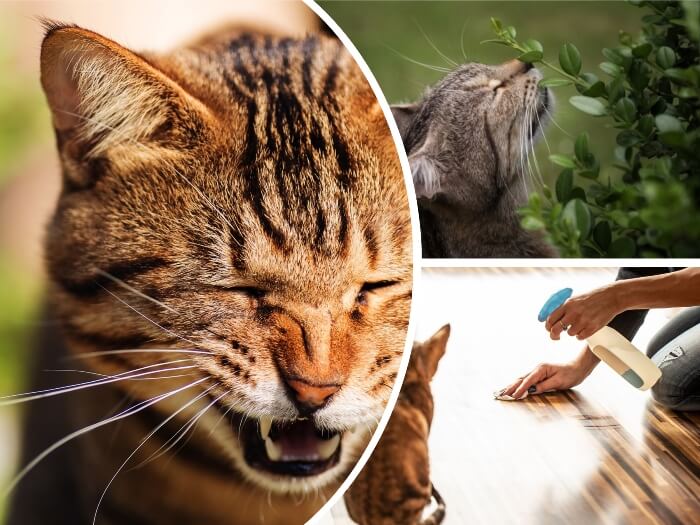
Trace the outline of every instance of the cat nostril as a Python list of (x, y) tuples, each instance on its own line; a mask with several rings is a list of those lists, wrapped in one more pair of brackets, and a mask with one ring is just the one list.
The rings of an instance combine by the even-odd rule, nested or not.
[(285, 379), (290, 391), (292, 400), (302, 416), (307, 416), (320, 409), (327, 403), (331, 396), (340, 389), (340, 385), (332, 384), (316, 385), (302, 379)]

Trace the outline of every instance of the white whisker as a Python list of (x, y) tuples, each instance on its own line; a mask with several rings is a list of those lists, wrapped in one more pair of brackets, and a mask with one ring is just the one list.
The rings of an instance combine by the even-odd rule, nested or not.
[[(126, 465), (142, 446), (159, 430), (180, 413), (197, 401), (206, 395), (210, 391), (217, 385), (213, 385), (196, 397), (188, 402), (158, 425), (145, 437), (120, 466), (110, 480), (99, 498), (93, 519), (92, 524), (95, 525), (99, 508), (103, 500), (111, 485)], [(229, 390), (212, 401), (201, 413), (202, 413), (230, 392)]]
[(155, 326), (167, 333), (177, 338), (187, 342), (195, 346), (198, 344), (164, 327), (144, 314), (142, 313), (116, 294), (111, 291), (102, 285), (98, 285), (103, 289), (112, 296), (137, 314)]
[(459, 64), (449, 57), (442, 52), (440, 50), (430, 38), (417, 21), (417, 20), (413, 19), (413, 21), (416, 26), (430, 46), (437, 52), (439, 56), (443, 58), (448, 64), (452, 66), (457, 67)]
[(87, 352), (75, 355), (69, 357), (69, 359), (75, 359), (98, 356), (107, 355), (132, 354), (135, 353), (164, 353), (187, 354), (214, 355), (214, 353), (212, 352), (202, 350), (172, 349), (154, 349), (149, 348), (145, 349), (127, 349), (107, 351)]
[(203, 378), (199, 380), (179, 388), (175, 390), (140, 403), (124, 411), (119, 414), (71, 433), (53, 444), (38, 455), (16, 475), (2, 494), (4, 499), (24, 477), (42, 460), (52, 452), (73, 439), (110, 423), (123, 419), (143, 410), (164, 399), (174, 395), (200, 383), (210, 378)]
[(191, 358), (163, 363), (159, 363), (132, 370), (102, 379), (98, 379), (81, 383), (74, 385), (58, 387), (25, 393), (15, 394), (8, 396), (0, 397), (0, 406), (7, 406), (58, 395), (79, 390), (130, 379), (137, 377), (141, 377), (162, 372), (198, 368), (196, 365), (183, 366), (156, 370), (151, 370), (147, 372), (132, 373), (164, 365), (173, 364), (184, 362), (192, 362)]

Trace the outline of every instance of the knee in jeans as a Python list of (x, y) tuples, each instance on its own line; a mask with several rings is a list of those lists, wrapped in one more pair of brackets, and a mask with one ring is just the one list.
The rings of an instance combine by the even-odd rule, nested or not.
[(657, 402), (663, 406), (670, 409), (674, 409), (681, 403), (682, 399), (677, 389), (670, 386), (660, 380), (651, 389), (652, 396), (655, 400)]

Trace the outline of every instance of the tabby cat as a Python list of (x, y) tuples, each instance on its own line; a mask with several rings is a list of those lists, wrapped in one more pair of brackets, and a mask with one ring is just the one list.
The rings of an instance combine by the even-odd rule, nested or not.
[[(401, 391), (390, 420), (373, 454), (344, 497), (348, 511), (352, 519), (361, 525), (437, 525), (443, 520), (445, 513), (445, 504), (430, 480), (428, 438), (433, 415), (433, 400), (430, 387), (430, 383), (445, 352), (451, 326), (445, 325), (426, 341), (421, 343), (414, 343), (409, 365)], [(422, 516), (431, 501), (431, 496), (435, 499), (436, 507), (426, 518)]]
[(24, 466), (65, 435), (83, 434), (52, 454), (16, 486), (10, 519), (11, 525), (154, 524), (302, 524), (322, 505), (356, 461), (389, 397), (403, 349), (412, 291), (411, 225), (406, 191), (397, 152), (381, 107), (354, 60), (336, 39), (320, 35), (295, 38), (235, 30), (220, 31), (168, 54), (135, 53), (96, 33), (74, 26), (49, 23), (41, 51), (41, 80), (52, 113), (63, 174), (63, 189), (45, 239), (51, 311), (61, 328), (61, 338), (50, 332), (39, 359), (41, 368), (67, 368), (65, 358), (84, 371), (81, 389), (33, 403), (26, 419)]
[(470, 63), (457, 67), (414, 104), (396, 105), (392, 109), (408, 154), (416, 191), (420, 218), (423, 256), (432, 258), (471, 257), (551, 257), (557, 254), (538, 234), (521, 228), (517, 209), (526, 203), (528, 153), (546, 118), (552, 99), (548, 89), (537, 87), (542, 75), (529, 65), (515, 60), (498, 66)]

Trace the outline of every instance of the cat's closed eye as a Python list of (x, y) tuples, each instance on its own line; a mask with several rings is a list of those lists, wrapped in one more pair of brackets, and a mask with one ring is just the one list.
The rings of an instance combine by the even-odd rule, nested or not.
[(356, 302), (360, 304), (366, 304), (369, 294), (373, 293), (377, 293), (383, 290), (399, 284), (398, 281), (384, 280), (373, 282), (365, 282), (356, 297)]

